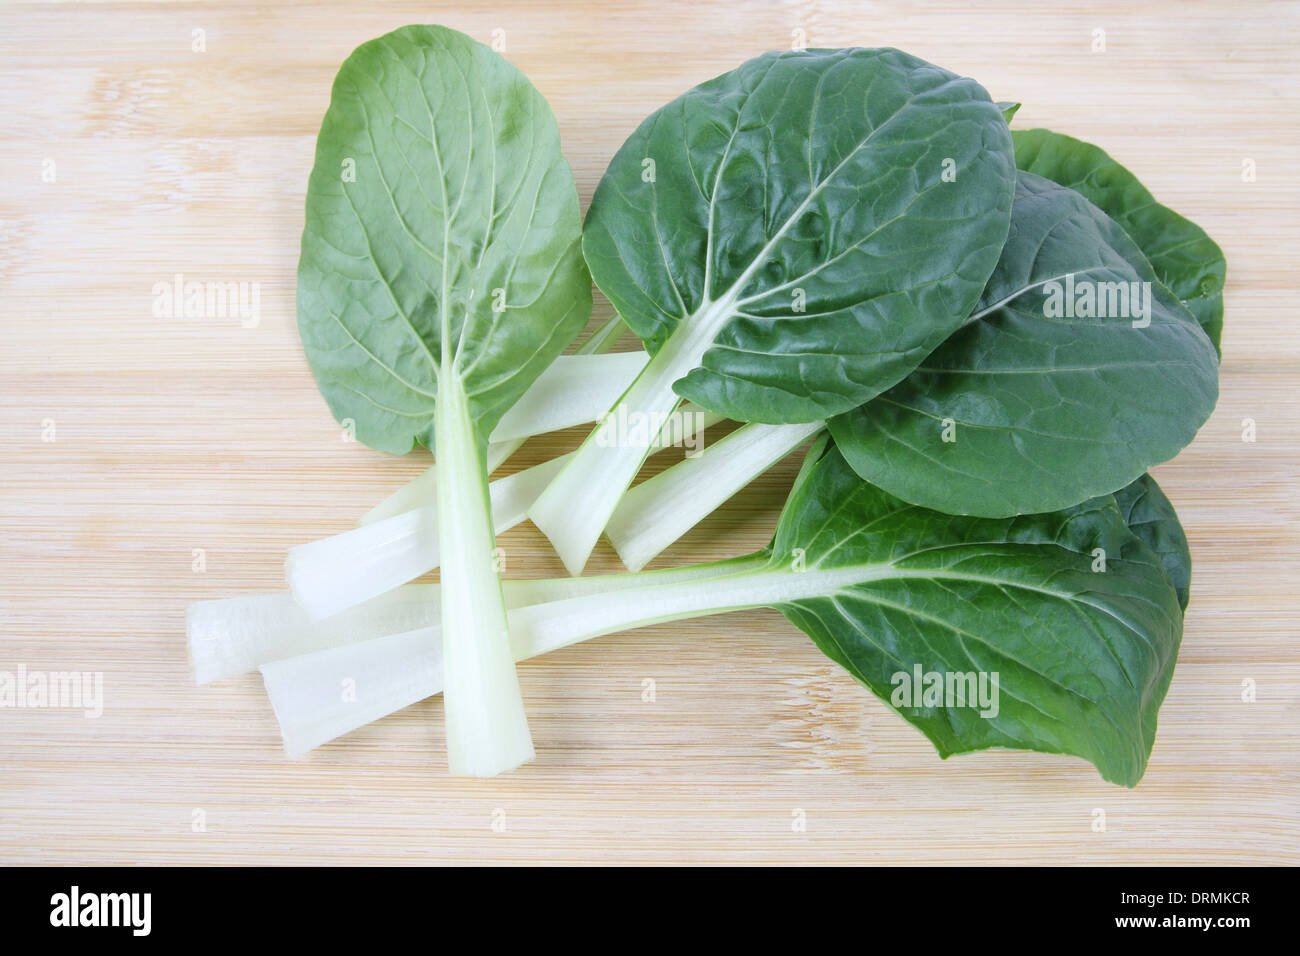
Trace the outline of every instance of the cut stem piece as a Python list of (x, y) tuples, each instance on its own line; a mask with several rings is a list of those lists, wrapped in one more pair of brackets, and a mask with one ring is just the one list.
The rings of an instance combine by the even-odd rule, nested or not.
[[(410, 498), (417, 506), (414, 510), (291, 549), (285, 566), (292, 594), (311, 616), (323, 619), (414, 579), (438, 567), (437, 491), (432, 468), (420, 478), (421, 492), (411, 492)], [(528, 507), (572, 458), (572, 453), (490, 482), (489, 489), (494, 530), (500, 534), (524, 521)], [(720, 421), (720, 416), (684, 406), (681, 417), (684, 428), (670, 437), (689, 447), (705, 430)], [(660, 443), (652, 451), (657, 452), (671, 446)]]
[[(247, 673), (269, 663), (411, 630), (440, 624), (440, 586), (433, 584), (408, 584), (323, 621), (309, 616), (287, 592), (197, 602), (187, 607), (187, 640), (196, 681), (200, 685)], [(631, 586), (630, 575), (502, 581), (507, 609), (541, 603)], [(676, 580), (692, 580), (696, 575), (729, 573), (721, 561), (713, 565), (667, 571)]]
[[(440, 565), (438, 499), (434, 481), (429, 478), (429, 498), (418, 498), (419, 508), (333, 536), (291, 548), (286, 561), (286, 574), (293, 596), (311, 617), (326, 618), (415, 579)], [(491, 482), (489, 488), (493, 526), (499, 534), (524, 521), (527, 508), (568, 459), (566, 455)]]
[(449, 769), (454, 775), (489, 777), (515, 768), (535, 756), (511, 651), (505, 605), (500, 583), (487, 477), (464, 387), (448, 356), (444, 360), (439, 380), (435, 416), (436, 454), (441, 468), (438, 495), (438, 537), (440, 552), (456, 557), (441, 569), (443, 662), (445, 677), (444, 701)]
[(621, 499), (605, 531), (626, 567), (633, 572), (641, 570), (646, 564), (730, 498), (801, 445), (807, 439), (824, 428), (824, 422), (790, 425), (746, 424), (708, 447), (696, 457), (689, 457), (630, 489)]
[(296, 758), (337, 737), (386, 716), (436, 693), (443, 685), (440, 626), (435, 625), (262, 665), (261, 672), (289, 758)]
[(619, 398), (649, 361), (647, 353), (639, 351), (594, 355), (561, 355), (543, 372), (518, 401), (502, 417), (492, 432), (491, 441), (497, 443), (508, 442), (594, 422)]
[(189, 605), (186, 614), (188, 648), (196, 683), (200, 685), (246, 673), (265, 663), (435, 624), (440, 618), (439, 587), (431, 583), (398, 588), (323, 621), (313, 618), (286, 592), (199, 602)]
[(591, 433), (575, 455), (529, 510), (529, 517), (545, 533), (571, 575), (579, 575), (620, 500), (641, 467), (679, 401), (672, 385), (696, 368), (729, 316), (733, 303), (729, 300), (703, 305), (698, 314), (681, 323), (615, 405)]

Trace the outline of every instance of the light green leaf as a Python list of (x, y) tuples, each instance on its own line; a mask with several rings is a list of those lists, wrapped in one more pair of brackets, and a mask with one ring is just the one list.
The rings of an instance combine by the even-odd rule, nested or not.
[(580, 221), (573, 175), (561, 154), (558, 127), (544, 98), (523, 75), (498, 54), (454, 30), (411, 25), (359, 46), (338, 72), (317, 143), (316, 159), (308, 189), (298, 288), (299, 327), (316, 379), (336, 418), (355, 420), (358, 440), (381, 450), (404, 454), (416, 443), (431, 445), (438, 380), (446, 362), (462, 381), (480, 440), (485, 440), (498, 419), (585, 324), (591, 307), (589, 278), (580, 255)]

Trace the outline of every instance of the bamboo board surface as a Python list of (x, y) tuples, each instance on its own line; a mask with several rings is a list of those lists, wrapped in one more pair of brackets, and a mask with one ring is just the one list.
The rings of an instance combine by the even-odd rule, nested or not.
[[(1296, 4), (964, 3), (510, 3), (8, 4), (0, 12), (0, 667), (103, 672), (103, 717), (58, 710), (0, 709), (0, 863), (844, 862), (1298, 863), (1300, 672), (1296, 611), (1300, 431), (1295, 249), (1300, 245), (1300, 8)], [(1134, 791), (1108, 786), (1081, 760), (995, 751), (940, 761), (924, 738), (835, 667), (775, 612), (751, 612), (645, 629), (570, 648), (520, 667), (539, 759), (505, 778), (475, 782), (446, 776), (439, 701), (426, 701), (293, 763), (283, 758), (273, 718), (256, 675), (195, 689), (182, 638), (187, 602), (281, 588), (285, 547), (338, 531), (425, 465), (346, 443), (318, 395), (297, 340), (294, 303), (297, 250), (315, 136), (338, 65), (358, 43), (408, 22), (443, 22), (487, 42), (504, 29), (507, 54), (552, 101), (585, 206), (607, 160), (644, 115), (692, 85), (802, 36), (810, 46), (893, 45), (980, 80), (997, 100), (1024, 100), (1016, 127), (1046, 126), (1099, 143), (1222, 244), (1229, 262), (1221, 401), (1193, 446), (1156, 473), (1185, 522), (1197, 566), (1183, 647), (1147, 775)], [(699, 527), (655, 566), (742, 553), (765, 544), (794, 468), (787, 462)], [(260, 321), (155, 318), (152, 289), (175, 277), (260, 283)], [(558, 576), (563, 568), (530, 525), (503, 535), (510, 577)], [(510, 466), (534, 463), (577, 444), (578, 431), (531, 442)], [(590, 570), (615, 571), (614, 553), (603, 543)], [(1243, 419), (1255, 421), (1256, 441), (1242, 441)], [(1094, 29), (1105, 30), (1106, 52), (1093, 52)]]

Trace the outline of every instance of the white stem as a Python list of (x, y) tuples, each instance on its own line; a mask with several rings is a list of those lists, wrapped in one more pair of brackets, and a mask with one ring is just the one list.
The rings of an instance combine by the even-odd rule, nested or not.
[(511, 441), (593, 422), (615, 402), (647, 364), (649, 357), (644, 351), (590, 355), (561, 355), (540, 375), (520, 399), (502, 416), (491, 435), (492, 443)]
[(658, 623), (730, 612), (747, 608), (782, 605), (831, 594), (848, 586), (888, 578), (917, 577), (930, 573), (896, 569), (888, 563), (837, 567), (830, 569), (796, 567), (793, 563), (775, 566), (755, 560), (730, 574), (686, 580), (656, 579), (657, 571), (628, 576), (642, 581), (642, 586), (633, 586), (523, 606), (509, 611), (513, 642), (536, 655), (596, 637)]
[[(397, 633), (262, 664), (260, 668), (289, 756), (295, 758), (325, 743), (427, 697), (440, 693), (443, 686), (441, 655), (437, 653), (439, 628), (433, 625), (411, 633)], [(676, 586), (760, 570), (767, 562), (761, 555), (636, 575), (610, 575), (552, 580), (503, 582), (507, 604), (510, 608), (642, 588), (650, 584), (661, 587)], [(523, 660), (544, 651), (526, 628), (511, 632), (511, 644), (514, 660)]]
[[(504, 442), (489, 442), (485, 456), (485, 468), (489, 477), (496, 471), (527, 441), (527, 437)], [(365, 523), (365, 515), (359, 522), (359, 524)], [(429, 472), (434, 471), (434, 466), (430, 466)]]
[(443, 664), (445, 677), (444, 702), (449, 769), (453, 775), (487, 777), (511, 770), (535, 756), (511, 651), (505, 606), (498, 574), (487, 478), (463, 385), (444, 354), (435, 412), (435, 443), (442, 476), (438, 493), (438, 534), (440, 551), (449, 558), (441, 570)]
[(746, 424), (693, 457), (689, 457), (630, 489), (621, 500), (604, 531), (627, 568), (636, 572), (730, 498), (824, 427), (824, 421), (806, 424), (786, 425)]
[[(431, 583), (396, 589), (323, 621), (312, 617), (297, 604), (289, 593), (268, 594), (198, 602), (186, 608), (187, 642), (196, 683), (205, 684), (251, 671), (265, 663), (434, 624), (439, 620), (439, 587)], [(552, 599), (569, 595), (556, 592)]]
[[(542, 374), (515, 404), (502, 420), (507, 421), (512, 415), (535, 416), (530, 422), (516, 421), (506, 429), (523, 434), (510, 440), (495, 441), (496, 433), (503, 430), (500, 422), (487, 449), (487, 471), (490, 477), (530, 436), (552, 430), (550, 423), (557, 421), (568, 422), (557, 427), (567, 427), (596, 421), (631, 382), (648, 360), (644, 350), (625, 354), (636, 358), (617, 357), (612, 363), (563, 362)], [(431, 467), (362, 516), (358, 524), (373, 523), (436, 501), (436, 465)], [(601, 356), (615, 344), (625, 328), (620, 317), (615, 315), (586, 339), (572, 355), (561, 359)], [(572, 380), (574, 370), (583, 370), (578, 382), (560, 390), (559, 400), (565, 411), (550, 412), (548, 395), (556, 391), (554, 379), (547, 376), (557, 375)]]
[(438, 513), (435, 507), (423, 507), (379, 522), (289, 549), (285, 564), (286, 578), (295, 600), (313, 618), (324, 619), (403, 584), (439, 565)]
[[(768, 564), (768, 558), (761, 553), (675, 568), (662, 569), (649, 572), (584, 576), (586, 577), (503, 581), (508, 606), (511, 611), (524, 607), (598, 595), (611, 595), (653, 587), (674, 587), (759, 571)], [(526, 643), (516, 642), (512, 636), (512, 643), (526, 650)]]
[[(440, 588), (438, 584), (408, 584), (324, 620), (312, 618), (287, 592), (196, 602), (187, 608), (187, 642), (197, 685), (244, 674), (268, 663), (423, 627), (436, 626), (440, 621)], [(606, 575), (597, 577), (502, 581), (507, 609), (641, 584), (643, 576), (634, 580), (630, 575)], [(725, 561), (662, 572), (672, 576), (656, 580), (688, 580), (727, 572)]]
[[(357, 522), (358, 526), (373, 524), (424, 506), (436, 506), (437, 494), (437, 465), (432, 465), (390, 495), (362, 516)], [(526, 437), (509, 441), (489, 443), (485, 458), (487, 474), (491, 475), (527, 441)]]
[[(333, 536), (289, 549), (285, 572), (294, 597), (311, 616), (323, 619), (421, 576), (439, 566), (439, 548), (437, 494), (416, 509)], [(525, 520), (526, 510), (549, 481), (558, 473), (569, 456), (562, 456), (489, 483), (492, 523), (498, 534), (506, 531)]]
[(678, 399), (672, 385), (695, 368), (732, 312), (730, 300), (703, 305), (696, 315), (685, 318), (611, 410), (586, 439), (576, 455), (529, 510), (529, 517), (545, 533), (571, 574), (579, 575), (620, 499), (639, 470)]
[(428, 697), (443, 685), (440, 627), (431, 626), (262, 665), (260, 669), (283, 738), (286, 754), (294, 759), (337, 737)]
[[(431, 465), (421, 473), (384, 499), (362, 516), (357, 523), (359, 527), (375, 524), (424, 506), (435, 504), (437, 499), (437, 465)], [(512, 454), (517, 448), (508, 444), (504, 446), (488, 445), (488, 455), (490, 458), (494, 448), (504, 448)]]
[[(437, 522), (437, 497), (431, 469), (428, 474), (428, 499), (419, 499), (416, 509), (356, 529), (290, 549), (285, 571), (294, 597), (313, 616), (323, 619), (420, 576), (438, 567)], [(493, 526), (499, 535), (525, 520), (528, 507), (574, 455), (570, 453), (489, 483)], [(683, 430), (671, 437), (688, 447), (721, 417), (698, 409), (682, 413)], [(668, 446), (658, 445), (652, 451), (657, 452)]]
[(611, 350), (627, 329), (620, 315), (615, 314), (584, 340), (575, 351), (575, 354), (600, 354)]

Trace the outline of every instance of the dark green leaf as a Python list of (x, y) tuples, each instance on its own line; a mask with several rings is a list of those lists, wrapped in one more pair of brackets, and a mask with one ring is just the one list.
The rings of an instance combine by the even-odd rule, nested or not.
[(962, 322), (976, 301), (1005, 238), (1014, 177), (1006, 122), (980, 86), (894, 49), (768, 53), (683, 95), (647, 118), (616, 154), (595, 193), (582, 244), (594, 278), (653, 355), (675, 334), (699, 334), (707, 348), (700, 366), (675, 383), (679, 395), (737, 420), (807, 422), (856, 406), (900, 379)]
[(829, 656), (889, 703), (902, 673), (998, 674), (997, 714), (949, 698), (940, 702), (902, 701), (897, 711), (929, 737), (943, 756), (992, 747), (1007, 747), (1077, 755), (1093, 763), (1107, 780), (1131, 786), (1142, 777), (1154, 738), (1158, 710), (1170, 682), (1181, 637), (1182, 617), (1174, 590), (1159, 558), (1128, 528), (1111, 495), (1057, 513), (997, 519), (951, 516), (905, 503), (862, 481), (833, 449), (809, 469), (790, 497), (772, 544), (773, 566), (790, 569), (791, 586), (812, 594), (776, 605)]
[(1118, 222), (1142, 249), (1158, 277), (1189, 308), (1218, 350), (1223, 319), (1222, 292), (1226, 274), (1226, 262), (1220, 249), (1199, 226), (1159, 203), (1134, 175), (1097, 146), (1049, 130), (1038, 129), (1014, 132), (1017, 166), (1076, 190)]
[[(934, 352), (906, 380), (867, 405), (831, 421), (831, 431), (844, 454), (863, 477), (902, 498), (940, 511), (995, 517), (1054, 510), (1119, 489), (1184, 447), (1209, 415), (1217, 397), (1217, 359), (1213, 346), (1185, 308), (1157, 279), (1126, 232), (1076, 192), (1029, 173), (1021, 173), (1009, 239), (972, 320)], [(1056, 314), (1073, 282), (1099, 290), (1109, 283), (1149, 283), (1150, 324), (1130, 317), (1070, 317)]]
[(1172, 504), (1149, 474), (1145, 474), (1129, 485), (1114, 493), (1116, 502), (1130, 529), (1151, 548), (1159, 558), (1175, 588), (1181, 608), (1185, 611), (1188, 605), (1191, 577), (1191, 558), (1187, 539)]

